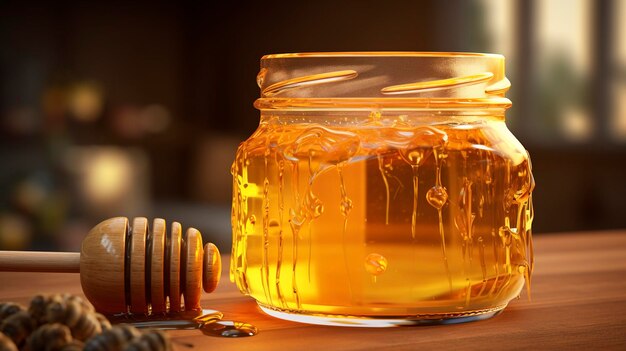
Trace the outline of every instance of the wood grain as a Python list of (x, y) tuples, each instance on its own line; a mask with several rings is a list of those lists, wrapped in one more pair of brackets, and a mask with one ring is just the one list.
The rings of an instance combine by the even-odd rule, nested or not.
[(184, 301), (186, 310), (197, 310), (201, 308), (200, 300), (202, 291), (202, 274), (203, 270), (202, 263), (203, 258), (202, 247), (202, 240), (200, 232), (194, 228), (187, 228), (186, 235), (181, 253), (182, 263), (181, 268), (182, 282), (181, 287), (183, 291)]
[[(126, 310), (125, 289), (125, 266), (126, 234), (128, 226), (128, 219), (124, 217), (116, 217), (104, 221), (100, 223), (90, 231), (83, 241), (80, 258), (81, 274), (80, 274), (83, 291), (99, 311), (113, 313)], [(67, 288), (62, 285), (57, 285), (59, 289)], [(27, 282), (39, 286), (37, 282)], [(39, 276), (46, 277), (46, 273)]]
[(80, 253), (66, 252), (47, 252), (25, 251), (0, 251), (0, 271), (15, 272), (25, 271), (34, 272), (78, 273), (80, 270)]
[(152, 312), (156, 313), (166, 311), (165, 286), (164, 280), (165, 254), (165, 241), (166, 221), (160, 218), (155, 218), (153, 221), (152, 231), (150, 235), (150, 250), (149, 254), (151, 267), (150, 272), (151, 277), (150, 282), (150, 289), (151, 293), (150, 297), (150, 301)]
[[(208, 337), (195, 330), (168, 331), (175, 341), (175, 350), (300, 350), (443, 350), (452, 349), (475, 350), (585, 350), (593, 349), (612, 350), (626, 350), (626, 230), (613, 232), (593, 232), (574, 234), (536, 235), (536, 263), (532, 289), (532, 302), (523, 294), (519, 300), (512, 301), (502, 314), (489, 320), (456, 325), (379, 329), (316, 326), (278, 320), (262, 313), (251, 298), (241, 295), (233, 284), (225, 279), (212, 294), (203, 295), (201, 306), (222, 311), (225, 319), (249, 322), (257, 326), (261, 332), (255, 337), (235, 339)], [(15, 301), (27, 303), (35, 293), (65, 292), (80, 293), (78, 274), (22, 273), (1, 272), (0, 301)], [(228, 264), (224, 264), (223, 275), (227, 277)], [(190, 349), (184, 345), (194, 345)]]
[(148, 229), (147, 226), (147, 218), (143, 217), (137, 217), (133, 219), (130, 250), (130, 295), (130, 312), (140, 314), (148, 312), (148, 307), (146, 299), (146, 237)]
[(181, 311), (181, 296), (182, 292), (180, 288), (180, 276), (181, 258), (180, 260), (182, 229), (181, 224), (177, 222), (173, 222), (171, 226), (171, 231), (169, 239), (167, 241), (167, 257), (166, 264), (168, 271), (167, 276), (165, 280), (168, 287), (168, 291), (170, 310), (173, 311)]
[(213, 292), (216, 288), (221, 278), (221, 272), (222, 268), (221, 263), (221, 256), (219, 251), (217, 247), (212, 243), (206, 243), (204, 247), (203, 253), (202, 264), (203, 265), (202, 272), (202, 280), (203, 290), (208, 293)]

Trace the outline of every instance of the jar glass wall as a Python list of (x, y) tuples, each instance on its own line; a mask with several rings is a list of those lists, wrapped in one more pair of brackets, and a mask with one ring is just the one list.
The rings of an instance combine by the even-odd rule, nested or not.
[(531, 230), (533, 181), (528, 153), (505, 126), (504, 112), (511, 102), (503, 96), (510, 84), (504, 75), (504, 57), (497, 55), (441, 53), (319, 53), (264, 56), (258, 78), (262, 96), (254, 105), (261, 110), (261, 124), (254, 134), (239, 146), (233, 168), (233, 245), (230, 276), (242, 292), (254, 297), (265, 312), (286, 319), (325, 324), (378, 326), (466, 321), (490, 317), (502, 310), (529, 283), (533, 265)]

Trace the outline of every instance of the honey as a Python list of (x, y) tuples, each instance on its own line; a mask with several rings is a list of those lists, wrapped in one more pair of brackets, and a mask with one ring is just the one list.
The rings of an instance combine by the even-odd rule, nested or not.
[(369, 324), (368, 320), (392, 325), (455, 320), (461, 321), (490, 317), (504, 308), (510, 300), (519, 295), (525, 282), (529, 291), (533, 264), (531, 231), (533, 178), (528, 153), (505, 126), (503, 109), (481, 113), (464, 110), (383, 109), (320, 110), (312, 107), (304, 110), (262, 110), (260, 126), (251, 137), (240, 145), (232, 167), (233, 185), (231, 278), (242, 292), (253, 297), (265, 312), (284, 318), (324, 324)]

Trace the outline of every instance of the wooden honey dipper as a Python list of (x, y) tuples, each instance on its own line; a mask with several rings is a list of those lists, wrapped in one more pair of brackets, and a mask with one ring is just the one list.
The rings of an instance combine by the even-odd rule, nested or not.
[(116, 217), (105, 220), (91, 229), (83, 241), (80, 253), (50, 252), (0, 251), (0, 271), (49, 272), (80, 272), (81, 283), (84, 294), (99, 312), (106, 314), (114, 314), (127, 312), (144, 314), (149, 312), (156, 313), (166, 312), (166, 298), (169, 298), (169, 311), (176, 312), (181, 311), (181, 295), (184, 297), (184, 310), (200, 310), (201, 286), (207, 292), (213, 291), (219, 282), (221, 271), (221, 260), (217, 246), (208, 242), (203, 249), (200, 231), (193, 228), (189, 228), (183, 241), (181, 225), (176, 222), (172, 223), (170, 236), (167, 237), (165, 220), (158, 218), (154, 219), (151, 230), (148, 229), (148, 219), (141, 217), (134, 218), (130, 227), (128, 217)]

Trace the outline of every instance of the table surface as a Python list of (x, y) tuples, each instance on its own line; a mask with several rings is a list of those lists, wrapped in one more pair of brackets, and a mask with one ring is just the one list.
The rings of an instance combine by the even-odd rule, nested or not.
[[(222, 338), (206, 336), (196, 330), (178, 330), (169, 332), (175, 343), (175, 350), (301, 350), (381, 350), (478, 349), (518, 349), (522, 350), (547, 349), (626, 349), (626, 230), (621, 231), (541, 235), (535, 235), (536, 262), (532, 290), (532, 302), (523, 295), (521, 299), (512, 301), (502, 314), (487, 320), (462, 324), (383, 329), (315, 326), (280, 320), (263, 314), (251, 298), (242, 296), (224, 271), (222, 283), (215, 292), (202, 298), (203, 307), (223, 311), (225, 320), (245, 321), (259, 327), (259, 335), (245, 338)], [(16, 273), (0, 272), (0, 301), (15, 301), (25, 303), (36, 293), (68, 292), (82, 295), (78, 274), (34, 273)], [(228, 265), (228, 256), (225, 256), (225, 269)]]

